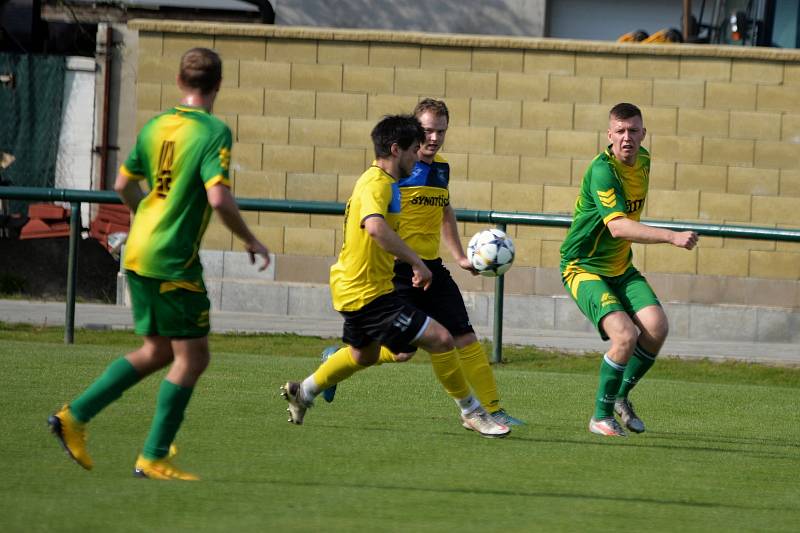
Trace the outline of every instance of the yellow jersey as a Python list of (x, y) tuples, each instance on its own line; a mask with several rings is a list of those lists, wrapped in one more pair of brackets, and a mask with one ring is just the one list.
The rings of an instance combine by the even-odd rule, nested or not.
[(399, 236), (423, 259), (427, 260), (438, 259), (439, 254), (444, 208), (449, 205), (449, 163), (437, 153), (431, 165), (422, 161), (417, 162), (410, 176), (398, 181), (401, 197), (401, 207)]
[(364, 229), (364, 220), (372, 216), (382, 216), (395, 232), (398, 228), (398, 216), (400, 212), (400, 193), (397, 183), (393, 177), (374, 164), (356, 182), (353, 192), (346, 205), (343, 228), (344, 240), (337, 262), (330, 269), (330, 284), (333, 307), (339, 311), (357, 311), (378, 297), (394, 290), (392, 280), (393, 276), (394, 256), (381, 248), (378, 244)]

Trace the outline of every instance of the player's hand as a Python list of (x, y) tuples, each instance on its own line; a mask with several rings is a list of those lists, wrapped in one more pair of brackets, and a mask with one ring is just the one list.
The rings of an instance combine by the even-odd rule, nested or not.
[(478, 275), (479, 273), (474, 267), (467, 257), (461, 257), (457, 262), (459, 266), (463, 269), (468, 271), (474, 276)]
[(673, 236), (673, 240), (672, 244), (678, 247), (684, 248), (688, 250), (693, 249), (696, 245), (698, 241), (698, 234), (693, 231), (685, 231), (683, 232), (675, 232)]
[(255, 264), (255, 259), (256, 255), (262, 257), (263, 261), (259, 268), (259, 271), (264, 271), (271, 263), (268, 248), (256, 239), (254, 242), (245, 244), (245, 247), (250, 259), (250, 264)]
[(414, 287), (423, 288), (423, 290), (427, 290), (431, 284), (432, 278), (432, 273), (422, 261), (415, 265), (412, 265), (412, 270), (413, 274), (412, 279), (412, 284)]

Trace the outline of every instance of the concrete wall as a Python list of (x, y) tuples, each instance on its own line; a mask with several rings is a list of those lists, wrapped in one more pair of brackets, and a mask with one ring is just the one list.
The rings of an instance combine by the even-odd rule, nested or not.
[[(596, 42), (155, 21), (132, 21), (130, 27), (140, 32), (137, 81), (137, 128), (158, 111), (174, 104), (179, 97), (174, 81), (179, 55), (192, 45), (212, 46), (223, 55), (225, 80), (215, 110), (231, 127), (236, 138), (232, 163), (235, 192), (240, 197), (346, 201), (355, 180), (372, 159), (368, 132), (383, 113), (409, 112), (421, 96), (444, 97), (451, 109), (451, 125), (445, 149), (453, 169), (452, 196), (455, 207), (570, 214), (584, 169), (592, 157), (606, 145), (606, 116), (610, 105), (631, 100), (643, 108), (653, 163), (646, 218), (798, 228), (800, 219), (800, 51), (681, 45), (626, 45)], [(648, 276), (663, 300), (687, 303), (721, 303), (800, 308), (800, 244), (707, 238), (692, 252), (665, 246), (635, 246), (635, 262)], [(323, 283), (341, 241), (340, 217), (247, 213), (248, 221), (277, 255), (275, 280)], [(523, 295), (562, 295), (558, 272), (558, 249), (566, 230), (519, 226), (509, 228), (519, 251), (515, 266), (507, 276), (507, 291)], [(212, 224), (204, 244), (208, 250), (242, 250), (222, 225)], [(458, 275), (465, 291), (490, 290), (488, 280)], [(481, 228), (473, 223), (460, 225), (464, 240)]]
[[(253, 313), (272, 316), (311, 319), (340, 320), (340, 315), (332, 308), (329, 285), (303, 282), (277, 282), (274, 264), (264, 272), (258, 272), (249, 262), (248, 255), (244, 252), (204, 250), (199, 254), (205, 270), (205, 279), (212, 310)], [(800, 344), (800, 310), (741, 305), (729, 305), (690, 303), (665, 303), (664, 308), (669, 318), (671, 339), (724, 342), (763, 342)], [(513, 337), (515, 333), (535, 331), (537, 335), (597, 334), (594, 328), (566, 294), (548, 295), (529, 295), (509, 294), (504, 299), (503, 330)], [(479, 332), (490, 333), (494, 324), (494, 296), (492, 292), (466, 291), (462, 294), (472, 323)], [(118, 282), (118, 304), (130, 306), (126, 276), (121, 271)]]

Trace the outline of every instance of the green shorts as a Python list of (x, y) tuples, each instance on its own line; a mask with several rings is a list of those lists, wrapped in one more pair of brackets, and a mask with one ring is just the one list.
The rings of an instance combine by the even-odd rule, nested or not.
[(601, 319), (606, 315), (614, 311), (622, 311), (632, 315), (644, 308), (653, 305), (660, 305), (660, 302), (644, 277), (635, 267), (631, 266), (621, 275), (614, 277), (604, 277), (584, 271), (572, 269), (569, 273), (562, 273), (562, 281), (568, 292), (584, 315), (595, 325), (603, 340), (608, 340), (608, 337), (600, 326)]
[(136, 334), (148, 336), (160, 336), (182, 338), (195, 338), (207, 336), (210, 330), (209, 315), (210, 303), (202, 279), (196, 282), (179, 280), (173, 281), (143, 277), (128, 269), (126, 272), (133, 310), (134, 327)]

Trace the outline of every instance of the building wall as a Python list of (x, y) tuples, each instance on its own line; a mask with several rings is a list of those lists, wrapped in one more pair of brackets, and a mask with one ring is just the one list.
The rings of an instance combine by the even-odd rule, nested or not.
[[(174, 81), (180, 54), (192, 45), (218, 49), (224, 60), (224, 83), (214, 111), (230, 125), (235, 137), (232, 170), (236, 196), (345, 202), (356, 179), (372, 160), (369, 130), (386, 113), (409, 112), (421, 96), (444, 97), (452, 112), (445, 153), (452, 165), (452, 203), (461, 208), (570, 214), (586, 164), (606, 145), (607, 109), (621, 100), (642, 106), (648, 134), (645, 144), (653, 153), (651, 185), (644, 218), (790, 228), (800, 228), (800, 51), (681, 45), (624, 45), (614, 43), (244, 25), (133, 21), (131, 27), (140, 31), (137, 82), (137, 129), (156, 112), (172, 106), (179, 97)], [(800, 307), (800, 244), (703, 237), (697, 249), (688, 251), (664, 245), (634, 246), (635, 261), (666, 301)], [(278, 256), (276, 280), (327, 282), (327, 269), (342, 243), (340, 217), (248, 212), (245, 217)], [(509, 228), (519, 251), (514, 267), (507, 276), (507, 290), (523, 294), (561, 294), (558, 251), (565, 229), (518, 226)], [(207, 249), (242, 250), (220, 223), (211, 225), (204, 244)], [(490, 280), (457, 274), (465, 290), (490, 289)], [(464, 241), (481, 227), (467, 223), (460, 225)]]
[(327, 0), (271, 0), (276, 16), (275, 24), (286, 26), (312, 26), (342, 28), (383, 29), (393, 31), (415, 31), (468, 34), (496, 34), (535, 37), (544, 37), (546, 0), (493, 0), (489, 2), (482, 0), (439, 0), (435, 2), (424, 0), (407, 0), (403, 2), (388, 0), (338, 0), (334, 2)]

